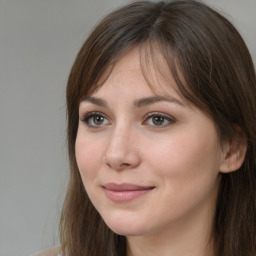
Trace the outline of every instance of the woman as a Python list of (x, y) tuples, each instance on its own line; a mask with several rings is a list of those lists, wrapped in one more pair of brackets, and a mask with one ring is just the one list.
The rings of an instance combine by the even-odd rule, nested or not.
[(256, 154), (256, 83), (255, 72), (251, 57), (243, 40), (235, 28), (222, 16), (202, 3), (187, 0), (164, 3), (136, 2), (109, 14), (93, 31), (80, 50), (70, 73), (67, 88), (68, 137), (71, 175), (62, 215), (60, 227), (62, 256), (137, 255), (171, 255), (243, 256), (256, 255)]

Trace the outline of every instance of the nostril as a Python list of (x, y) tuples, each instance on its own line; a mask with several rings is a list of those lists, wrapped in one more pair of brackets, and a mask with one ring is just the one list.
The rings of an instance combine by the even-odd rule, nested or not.
[(122, 163), (121, 166), (129, 166), (131, 164), (126, 163)]
[(124, 163), (110, 162), (105, 162), (106, 165), (112, 169), (117, 170), (127, 169), (132, 165), (128, 163)]
[(134, 144), (127, 144), (129, 143), (124, 144), (124, 142), (119, 140), (112, 140), (110, 144), (106, 149), (106, 151), (103, 156), (103, 164), (107, 165), (110, 168), (114, 170), (118, 170), (129, 169), (133, 168), (139, 165), (140, 161), (139, 153), (135, 149), (135, 148)]
[(127, 168), (132, 165), (129, 164), (127, 163), (123, 163), (120, 165), (120, 169), (123, 168)]

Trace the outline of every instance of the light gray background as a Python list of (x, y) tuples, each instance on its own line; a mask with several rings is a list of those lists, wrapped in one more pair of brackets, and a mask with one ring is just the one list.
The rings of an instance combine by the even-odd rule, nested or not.
[[(89, 31), (102, 15), (104, 15), (117, 6), (131, 1), (125, 0), (0, 0), (0, 256), (24, 256), (53, 245), (58, 244), (58, 221), (68, 176), (68, 167), (65, 137), (65, 86), (70, 68), (78, 50), (85, 39)], [(204, 0), (227, 14), (229, 19), (236, 25), (246, 41), (256, 64), (256, 0)]]

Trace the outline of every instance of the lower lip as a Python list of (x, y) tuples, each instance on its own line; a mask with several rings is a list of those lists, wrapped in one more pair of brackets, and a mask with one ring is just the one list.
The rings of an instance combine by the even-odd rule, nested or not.
[(118, 203), (124, 202), (128, 202), (140, 197), (152, 191), (152, 189), (138, 190), (130, 190), (120, 191), (105, 189), (106, 196), (111, 200), (115, 202), (120, 202)]

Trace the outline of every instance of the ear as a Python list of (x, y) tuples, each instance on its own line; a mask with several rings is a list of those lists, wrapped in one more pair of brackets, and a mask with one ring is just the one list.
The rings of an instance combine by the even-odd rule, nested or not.
[(223, 160), (220, 166), (220, 172), (223, 173), (227, 173), (235, 171), (239, 169), (242, 165), (244, 161), (247, 149), (247, 142), (246, 137), (244, 133), (241, 129), (240, 127), (236, 127), (237, 135), (235, 138), (232, 138), (227, 141), (224, 147), (223, 151), (224, 155)]

